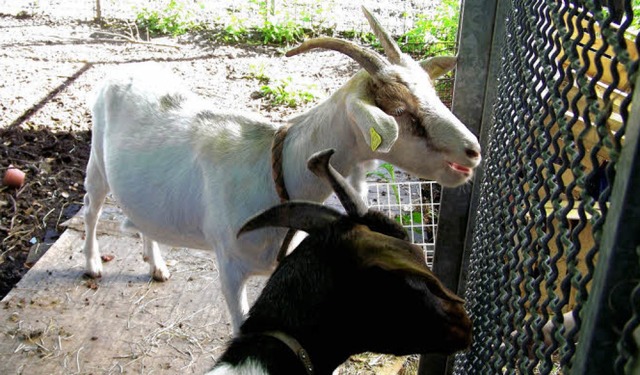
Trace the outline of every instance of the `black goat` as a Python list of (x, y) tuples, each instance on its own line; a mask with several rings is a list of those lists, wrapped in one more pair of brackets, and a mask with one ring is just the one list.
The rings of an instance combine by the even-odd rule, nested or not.
[(444, 287), (428, 268), (420, 248), (410, 243), (403, 228), (382, 213), (368, 209), (355, 191), (329, 164), (333, 149), (314, 154), (307, 165), (315, 174), (329, 181), (339, 197), (348, 214), (343, 214), (331, 208), (310, 202), (288, 202), (269, 209), (251, 219), (244, 225), (239, 234), (267, 226), (287, 227), (308, 232), (308, 236), (291, 254), (284, 258), (268, 281), (241, 328), (241, 333), (233, 339), (210, 374), (329, 374), (351, 355), (367, 351), (399, 355), (433, 352), (449, 354), (467, 347), (471, 341), (471, 322), (463, 306), (463, 300)]

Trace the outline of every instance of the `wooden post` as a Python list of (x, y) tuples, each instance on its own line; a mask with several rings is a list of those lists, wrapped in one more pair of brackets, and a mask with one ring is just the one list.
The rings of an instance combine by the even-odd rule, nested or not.
[(102, 22), (101, 1), (100, 3), (100, 0), (96, 0), (96, 9), (95, 18), (94, 20), (98, 22)]

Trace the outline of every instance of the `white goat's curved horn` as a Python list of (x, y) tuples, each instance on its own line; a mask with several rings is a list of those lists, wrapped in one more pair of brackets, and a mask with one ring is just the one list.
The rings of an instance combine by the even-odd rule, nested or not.
[(322, 48), (334, 50), (342, 53), (350, 57), (354, 60), (371, 75), (375, 75), (388, 64), (386, 60), (374, 52), (357, 45), (357, 44), (344, 40), (330, 37), (320, 37), (307, 40), (298, 46), (286, 52), (285, 56), (290, 57), (302, 53), (315, 48)]
[(343, 176), (334, 169), (330, 164), (330, 159), (336, 150), (328, 149), (323, 151), (317, 152), (311, 156), (307, 163), (307, 167), (317, 176), (324, 179), (329, 182), (349, 216), (362, 217), (368, 212), (368, 208), (354, 188), (345, 180)]
[(398, 45), (382, 27), (379, 22), (369, 11), (369, 10), (362, 6), (362, 10), (370, 25), (374, 33), (377, 37), (381, 44), (389, 61), (394, 64), (399, 64), (401, 60), (402, 53)]
[(254, 216), (247, 221), (238, 232), (237, 237), (244, 233), (265, 227), (284, 227), (304, 231), (308, 233), (323, 228), (344, 216), (338, 211), (329, 207), (312, 202), (292, 202), (284, 203), (266, 210)]

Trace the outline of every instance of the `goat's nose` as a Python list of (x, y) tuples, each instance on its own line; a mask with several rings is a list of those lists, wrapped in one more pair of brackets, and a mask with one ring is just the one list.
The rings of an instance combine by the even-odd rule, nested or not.
[(470, 148), (466, 148), (465, 151), (466, 154), (469, 158), (474, 159), (480, 157), (480, 149), (479, 147), (476, 149)]

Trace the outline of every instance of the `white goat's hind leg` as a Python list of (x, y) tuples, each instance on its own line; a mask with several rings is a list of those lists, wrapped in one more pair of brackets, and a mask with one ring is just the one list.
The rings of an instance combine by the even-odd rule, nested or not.
[(109, 189), (105, 179), (102, 174), (95, 165), (93, 158), (90, 158), (88, 165), (85, 183), (85, 188), (87, 192), (84, 197), (84, 213), (85, 235), (84, 251), (86, 262), (86, 267), (85, 271), (87, 275), (93, 278), (97, 278), (102, 276), (102, 264), (96, 232), (97, 225), (101, 214), (104, 201)]
[(143, 241), (143, 260), (149, 264), (150, 268), (150, 274), (154, 280), (159, 281), (165, 281), (169, 279), (170, 273), (163, 259), (157, 242), (150, 239), (148, 237), (141, 233)]

